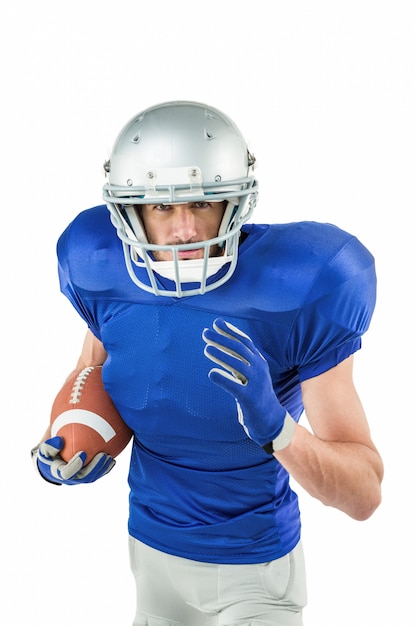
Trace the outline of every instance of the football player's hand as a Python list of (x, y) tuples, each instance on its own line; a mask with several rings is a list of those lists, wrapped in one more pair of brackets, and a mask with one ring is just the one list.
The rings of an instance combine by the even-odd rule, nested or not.
[(74, 485), (94, 482), (109, 472), (115, 464), (115, 460), (110, 456), (103, 453), (97, 454), (87, 465), (83, 466), (86, 458), (85, 452), (78, 452), (66, 463), (59, 454), (63, 447), (64, 443), (62, 437), (56, 436), (41, 443), (37, 449), (35, 458), (37, 467), (43, 478), (47, 481), (56, 484)]
[(218, 318), (213, 322), (213, 329), (204, 329), (203, 338), (206, 343), (204, 354), (212, 361), (221, 367), (216, 367), (210, 370), (209, 377), (212, 381), (234, 397), (237, 403), (239, 420), (249, 437), (262, 446), (274, 440), (280, 433), (283, 427), (286, 411), (279, 402), (274, 392), (268, 365), (265, 359), (254, 345), (250, 337), (230, 323)]

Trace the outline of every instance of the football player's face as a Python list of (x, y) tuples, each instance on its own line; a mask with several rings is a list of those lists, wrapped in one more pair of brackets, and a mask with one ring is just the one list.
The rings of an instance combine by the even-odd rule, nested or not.
[[(192, 202), (180, 204), (146, 204), (141, 206), (141, 216), (149, 243), (160, 245), (177, 245), (209, 240), (217, 236), (226, 205), (226, 201), (221, 202)], [(180, 251), (178, 255), (179, 260), (203, 258), (204, 254), (204, 248), (199, 248)], [(154, 251), (154, 258), (159, 261), (172, 261), (172, 253), (168, 251)], [(209, 256), (219, 256), (221, 252), (218, 246), (212, 246)]]

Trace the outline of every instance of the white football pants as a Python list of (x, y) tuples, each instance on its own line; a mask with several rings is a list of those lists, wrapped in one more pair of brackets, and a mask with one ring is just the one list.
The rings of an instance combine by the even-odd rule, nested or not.
[(256, 564), (216, 564), (199, 562), (162, 553), (129, 536), (129, 547), (131, 567), (136, 582), (137, 598), (137, 612), (132, 626), (302, 626), (302, 610), (307, 601), (304, 559), (301, 543), (289, 554), (271, 562)]

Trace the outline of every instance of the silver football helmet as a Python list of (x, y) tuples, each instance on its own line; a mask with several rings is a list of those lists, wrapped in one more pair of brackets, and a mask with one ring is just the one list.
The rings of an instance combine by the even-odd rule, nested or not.
[[(140, 288), (158, 295), (179, 297), (204, 293), (220, 286), (230, 278), (236, 267), (241, 226), (249, 219), (256, 204), (258, 184), (254, 177), (255, 159), (249, 152), (242, 135), (232, 120), (220, 111), (200, 103), (179, 101), (160, 104), (141, 112), (128, 122), (117, 138), (109, 160), (104, 165), (108, 181), (103, 188), (103, 196), (111, 215), (111, 219), (122, 242), (127, 269), (131, 278)], [(208, 201), (227, 201), (223, 217), (217, 237), (206, 241), (185, 244), (160, 246), (148, 242), (138, 206), (142, 204), (171, 204)], [(179, 251), (190, 249), (204, 249), (204, 258), (185, 260), (179, 259)], [(172, 261), (156, 261), (153, 253), (168, 249), (172, 254)], [(209, 256), (214, 247), (221, 252), (219, 256)], [(160, 277), (170, 278), (170, 284)]]

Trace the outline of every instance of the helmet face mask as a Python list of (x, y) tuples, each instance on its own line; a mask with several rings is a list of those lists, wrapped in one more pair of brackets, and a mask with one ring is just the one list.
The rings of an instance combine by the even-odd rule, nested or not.
[[(218, 287), (230, 278), (236, 266), (241, 226), (249, 219), (256, 203), (257, 185), (253, 172), (255, 159), (250, 155), (241, 133), (230, 119), (218, 110), (193, 102), (170, 102), (150, 108), (136, 116), (123, 128), (116, 141), (109, 161), (105, 164), (108, 180), (103, 189), (105, 200), (111, 215), (112, 222), (123, 245), (126, 265), (131, 279), (141, 288), (157, 295), (178, 296), (201, 294)], [(201, 242), (162, 246), (149, 243), (138, 210), (138, 204), (175, 204), (193, 202), (219, 202), (224, 200), (227, 204), (217, 237)], [(200, 248), (204, 251), (203, 259), (179, 260), (179, 251)], [(173, 261), (156, 261), (154, 255), (159, 250), (170, 250)], [(173, 287), (165, 287), (161, 276), (173, 281)], [(223, 252), (217, 256), (211, 256), (213, 249)], [(219, 276), (210, 280), (219, 271)]]

